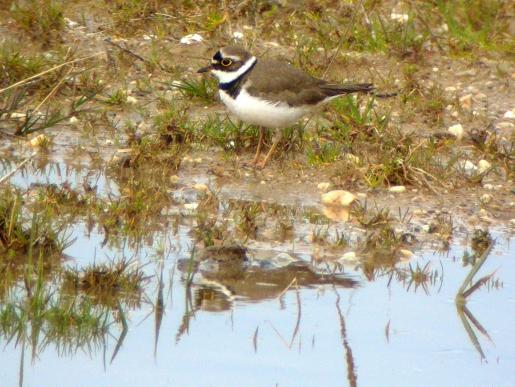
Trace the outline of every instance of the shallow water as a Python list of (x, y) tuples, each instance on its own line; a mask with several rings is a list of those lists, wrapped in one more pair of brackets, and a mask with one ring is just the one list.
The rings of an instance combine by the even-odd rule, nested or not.
[[(76, 240), (65, 252), (68, 266), (81, 266), (118, 257), (128, 257), (144, 265), (144, 271), (152, 277), (145, 287), (145, 299), (139, 308), (125, 310), (128, 323), (128, 331), (118, 352), (116, 347), (122, 334), (121, 324), (114, 325), (105, 343), (63, 354), (51, 343), (32, 357), (30, 344), (17, 343), (0, 336), (1, 386), (50, 386), (62, 385), (85, 386), (124, 386), (139, 385), (162, 386), (329, 386), (338, 385), (361, 386), (515, 386), (515, 260), (515, 248), (509, 239), (509, 230), (490, 230), (497, 242), (475, 279), (494, 272), (503, 286), (484, 286), (469, 297), (466, 305), (472, 317), (489, 337), (474, 328), (480, 347), (474, 345), (457, 310), (455, 297), (471, 266), (462, 264), (463, 252), (469, 249), (457, 236), (449, 251), (440, 254), (429, 250), (418, 251), (409, 263), (414, 267), (419, 263), (439, 272), (438, 276), (424, 288), (380, 274), (368, 280), (359, 265), (345, 265), (339, 285), (329, 283), (293, 284), (288, 280), (274, 280), (265, 276), (243, 284), (208, 281), (197, 273), (190, 286), (177, 264), (179, 259), (188, 258), (193, 244), (187, 223), (179, 226), (177, 234), (165, 229), (147, 243), (134, 248), (120, 241), (120, 246), (103, 245), (104, 236), (96, 230), (87, 233), (85, 225), (81, 222), (71, 227)], [(79, 184), (83, 175), (61, 174), (52, 172), (40, 175), (17, 175), (11, 181), (19, 186), (46, 182)], [(271, 257), (286, 248), (309, 261), (309, 249), (297, 248), (292, 241), (249, 244), (257, 255)], [(163, 317), (156, 313), (160, 274), (162, 278)], [(399, 262), (398, 266), (407, 267), (407, 263)], [(356, 280), (358, 286), (347, 286)]]

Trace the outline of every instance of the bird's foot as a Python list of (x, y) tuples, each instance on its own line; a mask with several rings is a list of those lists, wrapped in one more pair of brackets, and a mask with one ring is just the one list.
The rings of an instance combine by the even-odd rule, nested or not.
[(242, 162), (242, 167), (252, 169), (259, 169), (257, 170), (263, 169), (264, 165), (263, 161), (260, 161), (260, 158), (261, 157), (257, 156), (253, 158), (252, 161), (248, 161)]
[(262, 160), (264, 161), (257, 162), (254, 164), (254, 168), (257, 170), (263, 170), (265, 167), (267, 163), (267, 160)]
[[(256, 170), (260, 170), (264, 169), (268, 162), (269, 161), (271, 152), (270, 152), (263, 158), (261, 158), (259, 154), (255, 154), (257, 155), (252, 159), (252, 161), (247, 162), (243, 162), (242, 165), (245, 168), (251, 168)], [(271, 151), (273, 152), (273, 148)]]
[(243, 168), (250, 169), (255, 169), (258, 162), (255, 160), (251, 160), (253, 161), (246, 161), (241, 163), (241, 165)]

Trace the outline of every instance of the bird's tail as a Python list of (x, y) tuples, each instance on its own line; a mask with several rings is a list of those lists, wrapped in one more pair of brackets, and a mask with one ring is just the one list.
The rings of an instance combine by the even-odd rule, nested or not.
[(343, 85), (328, 84), (321, 86), (321, 87), (327, 95), (329, 97), (333, 97), (341, 95), (359, 92), (367, 93), (371, 94), (375, 97), (380, 98), (388, 98), (397, 96), (399, 93), (398, 91), (386, 92), (378, 92), (375, 87), (372, 83), (361, 83), (359, 84), (341, 84)]
[(329, 84), (323, 85), (322, 88), (329, 96), (334, 96), (359, 92), (369, 93), (374, 91), (376, 89), (372, 83), (361, 83), (359, 84), (340, 84), (342, 85)]

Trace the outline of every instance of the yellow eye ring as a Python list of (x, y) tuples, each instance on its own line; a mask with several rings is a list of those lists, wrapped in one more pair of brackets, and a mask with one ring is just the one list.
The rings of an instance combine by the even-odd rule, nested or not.
[(232, 64), (232, 60), (228, 58), (223, 58), (221, 62), (222, 66), (227, 67), (231, 65)]

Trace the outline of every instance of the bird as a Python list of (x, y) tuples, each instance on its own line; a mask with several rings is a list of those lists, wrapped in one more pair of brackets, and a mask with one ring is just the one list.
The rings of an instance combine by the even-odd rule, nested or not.
[[(198, 69), (197, 73), (209, 73), (217, 78), (219, 95), (226, 108), (241, 121), (258, 126), (260, 130), (258, 145), (252, 164), (258, 168), (264, 168), (267, 164), (281, 139), (282, 133), (280, 129), (290, 126), (301, 118), (315, 111), (322, 105), (339, 96), (358, 92), (371, 93), (375, 88), (372, 83), (359, 83), (337, 84), (313, 77), (307, 73), (287, 63), (278, 60), (258, 58), (242, 47), (238, 46), (227, 46), (219, 49), (213, 56), (209, 65)], [(265, 128), (276, 130), (272, 144), (263, 161), (259, 161), (264, 141)]]

